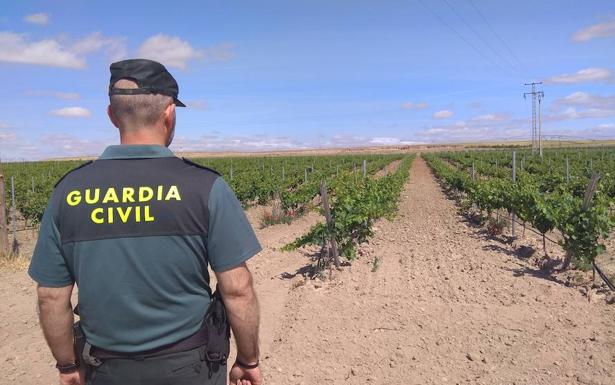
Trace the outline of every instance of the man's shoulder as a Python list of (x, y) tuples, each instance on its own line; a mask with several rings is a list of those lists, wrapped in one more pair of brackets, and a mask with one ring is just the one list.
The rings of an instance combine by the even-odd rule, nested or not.
[(58, 180), (54, 186), (54, 188), (56, 188), (70, 175), (94, 163), (90, 160), (72, 169), (66, 173)]
[(137, 184), (157, 186), (163, 181), (168, 184), (174, 181), (188, 187), (194, 186), (201, 190), (204, 186), (213, 187), (217, 180), (222, 178), (221, 174), (215, 170), (204, 166), (187, 159), (173, 156), (173, 157), (110, 160), (102, 159), (87, 162), (76, 167), (62, 176), (54, 186), (54, 190), (64, 191), (68, 189), (85, 187), (85, 185), (92, 186), (122, 185)]
[(187, 164), (194, 167), (210, 172), (216, 175), (217, 176), (222, 176), (219, 172), (214, 169), (204, 166), (184, 157), (181, 157), (182, 161)]

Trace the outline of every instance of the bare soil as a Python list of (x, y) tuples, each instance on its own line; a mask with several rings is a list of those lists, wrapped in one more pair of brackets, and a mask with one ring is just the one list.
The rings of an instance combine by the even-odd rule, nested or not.
[(374, 175), (374, 178), (378, 179), (395, 172), (399, 166), (401, 162), (401, 160), (395, 160), (387, 165), (382, 169), (377, 171)]
[[(529, 384), (615, 384), (615, 306), (606, 304), (606, 296), (598, 291), (589, 296), (575, 287), (567, 287), (560, 279), (546, 276), (529, 261), (519, 258), (513, 246), (486, 237), (481, 229), (469, 226), (442, 192), (421, 157), (415, 160), (408, 183), (403, 191), (397, 217), (392, 221), (378, 220), (375, 235), (369, 244), (362, 246), (359, 258), (341, 271), (332, 271), (332, 280), (305, 280), (302, 275), (310, 263), (309, 250), (282, 253), (279, 248), (303, 233), (321, 218), (313, 211), (287, 225), (282, 224), (259, 229), (258, 223), (253, 223), (264, 250), (248, 263), (254, 275), (262, 311), (261, 343), (263, 368), (267, 384)], [(0, 275), (0, 383), (32, 385), (56, 383), (54, 363), (40, 332), (35, 309), (34, 287), (23, 269), (2, 269)], [(252, 221), (257, 220), (256, 212), (248, 212)]]
[(589, 302), (585, 295), (545, 276), (532, 265), (518, 259), (496, 240), (486, 239), (479, 229), (469, 228), (456, 213), (456, 208), (443, 194), (422, 159), (417, 158), (401, 200), (398, 217), (392, 222), (380, 221), (375, 237), (363, 249), (363, 256), (329, 283), (308, 284), (293, 289), (285, 308), (283, 328), (278, 330), (267, 363), (267, 381), (272, 384), (366, 384), (611, 384), (615, 383), (615, 308), (600, 300)]
[(615, 286), (615, 234), (611, 234), (609, 238), (605, 243), (606, 250), (603, 254), (599, 255), (596, 259), (596, 263), (598, 266), (610, 280), (610, 282)]
[[(54, 366), (55, 362), (45, 343), (38, 321), (36, 310), (35, 285), (28, 276), (26, 271), (36, 240), (36, 233), (30, 229), (16, 232), (22, 254), (18, 258), (0, 263), (0, 374), (0, 384), (38, 385), (43, 384), (56, 383), (57, 371)], [(322, 219), (316, 212), (309, 212), (294, 220), (290, 225), (282, 224), (260, 229), (260, 215), (266, 207), (256, 206), (248, 209), (246, 213), (264, 250), (248, 262), (254, 277), (261, 307), (261, 348), (263, 352), (269, 351), (273, 338), (274, 331), (280, 328), (281, 317), (287, 297), (292, 284), (286, 272), (305, 263), (305, 258), (300, 252), (289, 253), (278, 250), (283, 246), (306, 232), (313, 225)], [(216, 285), (214, 276), (211, 285)], [(72, 303), (76, 303), (75, 295)]]

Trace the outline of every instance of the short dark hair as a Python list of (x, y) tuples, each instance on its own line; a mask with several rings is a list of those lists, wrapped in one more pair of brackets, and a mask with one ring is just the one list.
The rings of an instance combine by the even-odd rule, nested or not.
[[(159, 120), (166, 107), (174, 101), (172, 97), (160, 94), (137, 94), (135, 95), (111, 95), (110, 100), (111, 110), (122, 128), (153, 125)], [(114, 84), (113, 88), (131, 89), (139, 87), (134, 81), (127, 79), (120, 79)]]

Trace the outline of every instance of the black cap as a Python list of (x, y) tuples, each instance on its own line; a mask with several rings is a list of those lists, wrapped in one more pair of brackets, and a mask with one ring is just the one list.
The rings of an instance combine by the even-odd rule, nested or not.
[[(172, 97), (176, 106), (185, 107), (185, 104), (178, 100), (178, 85), (176, 81), (173, 77), (161, 63), (146, 59), (130, 59), (117, 62), (111, 64), (110, 69), (111, 75), (109, 89), (109, 95), (160, 94)], [(114, 84), (120, 79), (126, 79), (131, 80), (137, 83), (138, 88), (133, 89), (113, 88)]]

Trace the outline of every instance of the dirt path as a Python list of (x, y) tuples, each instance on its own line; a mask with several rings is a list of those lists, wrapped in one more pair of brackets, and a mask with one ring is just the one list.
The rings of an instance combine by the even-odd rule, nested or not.
[[(576, 290), (540, 277), (531, 267), (499, 250), (498, 244), (483, 239), (476, 231), (466, 226), (457, 215), (454, 205), (446, 199), (423, 160), (417, 157), (400, 204), (400, 213), (393, 222), (381, 221), (371, 244), (363, 248), (364, 255), (335, 280), (319, 289), (307, 284), (292, 291), (266, 367), (268, 384), (466, 384), (615, 384), (615, 307), (599, 303), (588, 303), (588, 299)], [(376, 256), (381, 262), (374, 270)]]
[[(43, 339), (36, 313), (35, 286), (23, 270), (0, 270), (0, 374), (0, 384), (37, 385), (55, 383), (57, 374), (54, 361)], [(271, 226), (263, 229), (259, 228), (259, 208), (249, 209), (247, 213), (264, 250), (248, 262), (253, 273), (262, 311), (261, 348), (263, 355), (269, 355), (270, 347), (273, 341), (274, 331), (280, 328), (281, 314), (287, 299), (291, 284), (290, 280), (281, 278), (282, 273), (294, 274), (296, 270), (308, 262), (301, 253), (285, 253), (277, 249), (304, 233), (321, 218), (317, 213), (311, 212), (287, 225), (283, 224)], [(32, 250), (36, 236), (20, 239), (25, 250)]]
[(284, 277), (286, 273), (291, 275), (307, 263), (306, 258), (298, 252), (291, 253), (279, 251), (281, 247), (307, 232), (310, 227), (323, 218), (315, 212), (310, 212), (289, 224), (279, 224), (260, 229), (257, 222), (258, 216), (248, 214), (260, 242), (264, 250), (251, 260), (249, 264), (254, 276), (261, 310), (261, 350), (264, 355), (269, 354), (275, 331), (280, 327), (280, 315), (288, 298), (291, 285), (290, 279)]
[[(261, 345), (263, 366), (268, 384), (391, 384), (613, 384), (615, 364), (615, 307), (589, 301), (577, 291), (539, 277), (529, 266), (506, 254), (498, 244), (482, 239), (478, 233), (461, 222), (452, 203), (445, 198), (422, 159), (417, 158), (400, 204), (400, 213), (394, 221), (379, 221), (372, 243), (362, 248), (362, 256), (328, 283), (310, 281), (303, 285), (297, 280), (284, 279), (309, 262), (301, 252), (280, 252), (278, 248), (303, 233), (320, 218), (313, 212), (290, 223), (258, 229), (258, 213), (247, 212), (265, 249), (248, 263), (254, 274), (262, 311)], [(36, 319), (34, 286), (24, 272), (0, 271), (0, 384), (37, 385), (55, 383), (56, 372)]]

